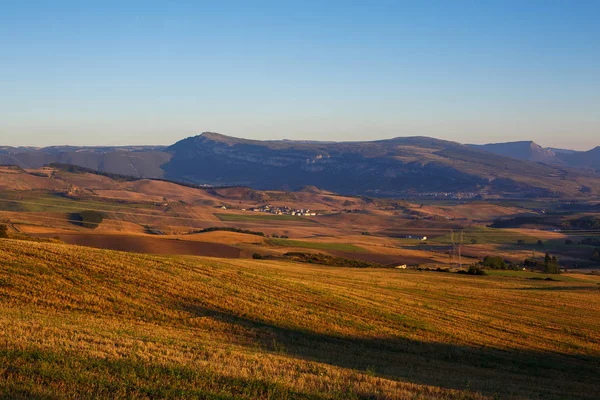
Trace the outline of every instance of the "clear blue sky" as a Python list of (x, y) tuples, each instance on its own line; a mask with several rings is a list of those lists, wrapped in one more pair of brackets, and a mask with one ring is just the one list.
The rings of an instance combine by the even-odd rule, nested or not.
[(543, 145), (585, 149), (600, 145), (600, 1), (571, 0), (467, 1), (206, 1), (59, 1), (0, 0), (0, 145), (32, 145), (75, 144), (79, 145), (166, 144), (206, 131), (259, 139), (367, 140), (410, 135), (425, 135), (463, 142), (479, 143), (531, 139)]

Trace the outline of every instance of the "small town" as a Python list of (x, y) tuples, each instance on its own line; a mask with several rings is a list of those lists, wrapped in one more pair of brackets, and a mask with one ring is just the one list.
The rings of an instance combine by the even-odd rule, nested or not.
[(319, 214), (309, 209), (293, 209), (289, 207), (285, 206), (280, 207), (269, 205), (265, 205), (257, 207), (251, 208), (250, 207), (249, 211), (258, 212), (262, 212), (280, 215), (308, 216), (315, 216)]

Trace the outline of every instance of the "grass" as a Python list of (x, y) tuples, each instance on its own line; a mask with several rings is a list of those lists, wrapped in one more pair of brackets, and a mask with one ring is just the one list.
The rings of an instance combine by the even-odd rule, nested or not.
[(76, 199), (63, 196), (59, 194), (50, 194), (44, 191), (27, 191), (29, 192), (0, 191), (0, 211), (39, 212), (72, 213), (82, 209), (109, 211), (124, 211), (144, 209), (155, 209), (155, 205), (148, 203), (142, 203), (119, 201), (115, 201), (107, 199), (103, 201), (92, 200), (91, 198), (84, 198)]
[(564, 282), (579, 282), (583, 280), (576, 276), (560, 274), (546, 274), (537, 272), (525, 271), (503, 270), (492, 270), (486, 269), (486, 273), (491, 276), (504, 277), (510, 277), (526, 279), (545, 279), (549, 277), (554, 280)]
[(288, 247), (310, 249), (323, 250), (367, 253), (367, 250), (356, 245), (348, 243), (317, 242), (303, 241), (288, 239), (273, 238), (269, 241), (277, 246)]
[[(528, 235), (521, 234), (510, 230), (490, 228), (468, 228), (463, 231), (463, 244), (470, 244), (473, 239), (479, 244), (512, 244), (516, 245), (518, 240), (522, 240), (524, 245), (531, 245), (537, 243), (538, 238)], [(427, 241), (429, 242), (443, 244), (452, 244), (451, 234), (447, 234)], [(461, 232), (456, 230), (454, 234), (456, 244), (460, 241)]]
[(588, 277), (580, 282), (551, 282), (496, 276), (478, 277), (378, 269), (350, 269), (271, 261), (204, 259), (195, 257), (156, 257), (57, 244), (0, 240), (0, 392), (4, 398), (144, 398), (281, 399), (417, 399), (552, 398), (595, 399), (599, 385), (600, 335), (600, 277)]
[(237, 221), (293, 221), (312, 222), (312, 221), (303, 217), (282, 214), (282, 215), (263, 213), (234, 214), (217, 213), (213, 215), (215, 215), (219, 220), (228, 222)]

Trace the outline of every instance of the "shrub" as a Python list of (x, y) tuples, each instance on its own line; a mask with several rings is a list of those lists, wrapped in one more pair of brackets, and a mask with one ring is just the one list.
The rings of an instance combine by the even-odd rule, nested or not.
[(555, 255), (551, 257), (548, 253), (546, 253), (544, 261), (544, 271), (545, 273), (554, 274), (558, 274), (560, 273), (560, 269), (558, 261), (558, 260)]
[(573, 240), (569, 239), (566, 239), (565, 241), (565, 245), (571, 245), (573, 244)]
[(5, 224), (1, 224), (0, 227), (0, 238), (8, 238), (8, 229), (6, 225)]
[(580, 241), (581, 244), (588, 245), (596, 246), (600, 245), (600, 239), (598, 238), (586, 238)]
[(594, 261), (600, 261), (600, 249), (596, 248), (593, 253), (592, 256), (591, 260)]
[(376, 267), (380, 268), (384, 267), (383, 265), (376, 263), (333, 256), (321, 253), (288, 252), (283, 255), (283, 258), (291, 261), (331, 266), (355, 268), (371, 268)]
[(471, 265), (467, 271), (468, 274), (473, 275), (487, 275), (487, 273), (481, 268), (475, 265)]
[(253, 259), (263, 259), (263, 256), (262, 255), (258, 253), (254, 253), (252, 256)]
[(521, 239), (519, 239), (518, 241), (517, 239), (517, 244), (520, 245), (524, 245), (525, 243), (525, 241)]
[(86, 210), (78, 213), (74, 213), (70, 215), (71, 222), (75, 224), (87, 228), (94, 229), (104, 220), (104, 216), (101, 212), (90, 210)]
[(485, 256), (482, 265), (489, 268), (494, 269), (499, 269), (503, 270), (507, 269), (507, 265), (506, 261), (502, 258), (498, 256)]

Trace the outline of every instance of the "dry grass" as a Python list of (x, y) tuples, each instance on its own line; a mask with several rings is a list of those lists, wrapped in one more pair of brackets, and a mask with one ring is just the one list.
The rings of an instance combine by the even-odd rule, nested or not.
[(596, 398), (599, 383), (600, 315), (599, 278), (576, 279), (563, 282), (547, 282), (515, 277), (476, 277), (442, 273), (347, 269), (278, 262), (147, 256), (61, 245), (0, 240), (0, 390), (6, 397), (85, 398), (280, 398), (350, 399), (459, 398)]

